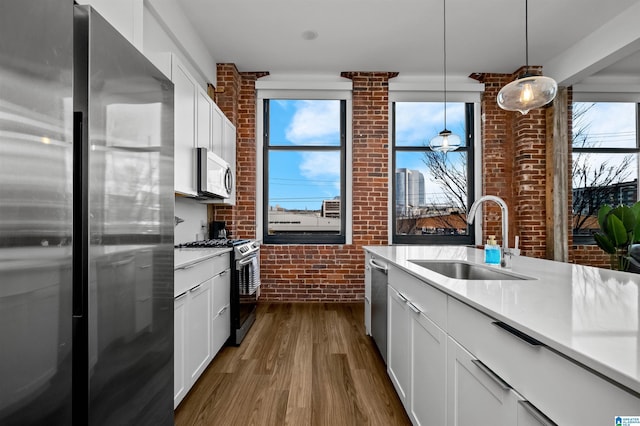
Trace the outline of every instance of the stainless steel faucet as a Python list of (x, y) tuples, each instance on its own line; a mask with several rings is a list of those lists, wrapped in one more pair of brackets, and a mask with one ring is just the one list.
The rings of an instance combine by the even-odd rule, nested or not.
[(503, 239), (501, 249), (501, 266), (504, 268), (511, 268), (511, 256), (512, 254), (508, 246), (508, 209), (504, 200), (499, 197), (491, 195), (486, 195), (477, 199), (470, 207), (467, 218), (467, 222), (469, 225), (473, 224), (477, 210), (481, 203), (485, 201), (493, 201), (500, 206), (502, 215), (502, 237)]

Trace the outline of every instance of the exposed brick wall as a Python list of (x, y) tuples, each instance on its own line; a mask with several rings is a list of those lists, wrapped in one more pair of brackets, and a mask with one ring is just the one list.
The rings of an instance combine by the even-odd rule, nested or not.
[(513, 113), (514, 133), (514, 203), (516, 231), (520, 238), (522, 253), (532, 257), (546, 258), (546, 115), (544, 109), (538, 108), (523, 116), (518, 112)]
[(209, 220), (221, 220), (227, 222), (227, 227), (234, 238), (254, 238), (256, 230), (255, 202), (256, 198), (256, 141), (255, 137), (256, 127), (256, 106), (255, 81), (259, 78), (269, 74), (265, 72), (239, 72), (234, 64), (218, 64), (217, 68), (218, 82), (214, 96), (219, 107), (236, 127), (236, 206), (228, 206), (210, 205), (208, 212)]
[(261, 252), (261, 300), (296, 301), (325, 301), (348, 302), (356, 300), (362, 300), (364, 292), (364, 275), (363, 268), (364, 258), (361, 246), (351, 245), (264, 245)]
[[(482, 120), (482, 194), (476, 194), (476, 198), (482, 195), (495, 195), (505, 200), (509, 209), (509, 224), (510, 246), (513, 246), (515, 234), (515, 220), (513, 182), (514, 182), (513, 169), (514, 147), (513, 124), (513, 114), (503, 110), (496, 104), (496, 98), (500, 89), (512, 79), (512, 75), (494, 74), (484, 74), (479, 78), (485, 85), (485, 90), (481, 104)], [(500, 242), (502, 241), (501, 214), (499, 207), (494, 203), (489, 202), (483, 205), (484, 219), (482, 224), (484, 241), (490, 235), (495, 235)]]
[(610, 256), (596, 245), (574, 245), (570, 246), (571, 262), (583, 265), (600, 267), (610, 269), (611, 265)]
[(352, 147), (353, 159), (353, 243), (358, 246), (384, 244), (388, 243), (388, 182), (389, 178), (388, 161), (388, 134), (389, 130), (388, 79), (395, 77), (398, 73), (376, 72), (369, 73), (361, 72), (346, 72), (341, 75), (353, 81), (353, 143)]
[[(345, 301), (362, 300), (364, 293), (364, 245), (388, 244), (388, 125), (389, 121), (388, 100), (388, 80), (398, 74), (382, 72), (365, 73), (353, 72), (342, 75), (353, 80), (352, 165), (352, 177), (353, 245), (263, 245), (261, 251), (261, 299), (288, 301)], [(240, 73), (233, 64), (218, 64), (218, 83), (214, 95), (218, 105), (237, 128), (237, 160), (236, 205), (232, 207), (213, 205), (209, 207), (209, 220), (226, 220), (235, 236), (242, 238), (255, 237), (256, 161), (256, 109), (255, 80), (267, 73)]]
[(358, 73), (342, 73), (353, 81), (352, 110), (353, 117), (352, 128), (352, 178), (353, 245), (263, 245), (261, 253), (261, 277), (262, 281), (261, 298), (265, 300), (298, 301), (329, 301), (344, 302), (364, 299), (364, 245), (387, 244), (388, 196), (388, 79), (396, 75), (395, 73)]
[[(515, 236), (520, 236), (520, 246), (523, 255), (545, 258), (546, 252), (545, 234), (546, 230), (545, 202), (546, 198), (546, 117), (543, 109), (532, 110), (527, 115), (503, 110), (497, 105), (496, 98), (501, 88), (523, 72), (522, 68), (513, 74), (489, 74), (473, 75), (486, 85), (481, 104), (483, 120), (482, 127), (482, 166), (483, 186), (482, 195), (495, 195), (504, 199), (509, 208), (509, 247), (514, 245)], [(489, 235), (495, 235), (502, 241), (500, 209), (493, 203), (484, 203), (483, 240)], [(538, 68), (532, 68), (533, 73)]]
[[(397, 73), (375, 72), (346, 72), (341, 75), (353, 81), (352, 162), (352, 177), (353, 245), (263, 245), (261, 253), (262, 299), (286, 301), (345, 301), (362, 300), (364, 291), (364, 256), (362, 245), (388, 244), (388, 133), (389, 129), (388, 82)], [(500, 89), (515, 77), (516, 74), (483, 74), (476, 77), (486, 85), (482, 103), (482, 157), (483, 194), (498, 195), (506, 201), (510, 209), (510, 246), (519, 234), (524, 256), (545, 257), (545, 151), (546, 127), (544, 109), (533, 110), (526, 116), (500, 109), (495, 100)], [(240, 73), (233, 64), (218, 64), (218, 84), (213, 94), (219, 106), (237, 127), (237, 204), (233, 207), (212, 205), (209, 209), (210, 220), (227, 220), (235, 237), (254, 238), (256, 222), (256, 139), (256, 104), (255, 81), (266, 73)], [(573, 246), (570, 233), (570, 261), (596, 266), (609, 267), (609, 257), (595, 246)], [(486, 203), (483, 224), (483, 236), (496, 235), (501, 241), (501, 221), (499, 208), (494, 203)]]

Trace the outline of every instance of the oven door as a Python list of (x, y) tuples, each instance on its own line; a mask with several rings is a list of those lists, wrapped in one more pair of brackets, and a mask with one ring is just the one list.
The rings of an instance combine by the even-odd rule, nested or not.
[(236, 280), (234, 284), (236, 285), (235, 291), (238, 296), (238, 312), (236, 328), (241, 329), (248, 319), (253, 315), (256, 308), (260, 285), (260, 280), (259, 257), (257, 252), (251, 255), (241, 259), (237, 259), (235, 268)]

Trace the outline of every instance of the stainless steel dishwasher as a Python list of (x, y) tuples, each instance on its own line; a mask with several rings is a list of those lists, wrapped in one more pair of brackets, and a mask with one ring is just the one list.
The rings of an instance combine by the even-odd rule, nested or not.
[(385, 363), (387, 363), (387, 270), (387, 265), (373, 258), (369, 258), (369, 265), (371, 268), (371, 334), (380, 352)]

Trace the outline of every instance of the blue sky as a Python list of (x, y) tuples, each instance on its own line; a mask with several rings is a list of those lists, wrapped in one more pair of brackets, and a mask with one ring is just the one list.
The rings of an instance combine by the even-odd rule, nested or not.
[[(289, 152), (272, 151), (269, 160), (270, 181), (269, 188), (269, 206), (279, 205), (289, 209), (300, 209), (319, 210), (324, 199), (331, 199), (339, 195), (340, 177), (340, 152), (302, 151)], [(338, 147), (340, 143), (340, 101), (272, 100), (270, 104), (270, 146), (306, 146), (329, 145)]]
[[(270, 180), (269, 191), (269, 206), (279, 205), (284, 208), (318, 210), (323, 199), (331, 199), (339, 194), (339, 152), (276, 152), (272, 151), (269, 161)], [(271, 100), (270, 105), (270, 145), (289, 146), (339, 145), (340, 101), (283, 100)], [(406, 146), (423, 146), (428, 144), (430, 138), (438, 134), (444, 127), (443, 103), (427, 103), (405, 102), (396, 104), (397, 121), (396, 130), (398, 144)], [(397, 167), (405, 167), (422, 171), (427, 181), (426, 192), (438, 198), (441, 191), (437, 184), (430, 183), (422, 154), (401, 154)], [(464, 103), (449, 103), (447, 109), (447, 127), (464, 140)], [(448, 154), (454, 162), (456, 153)]]

